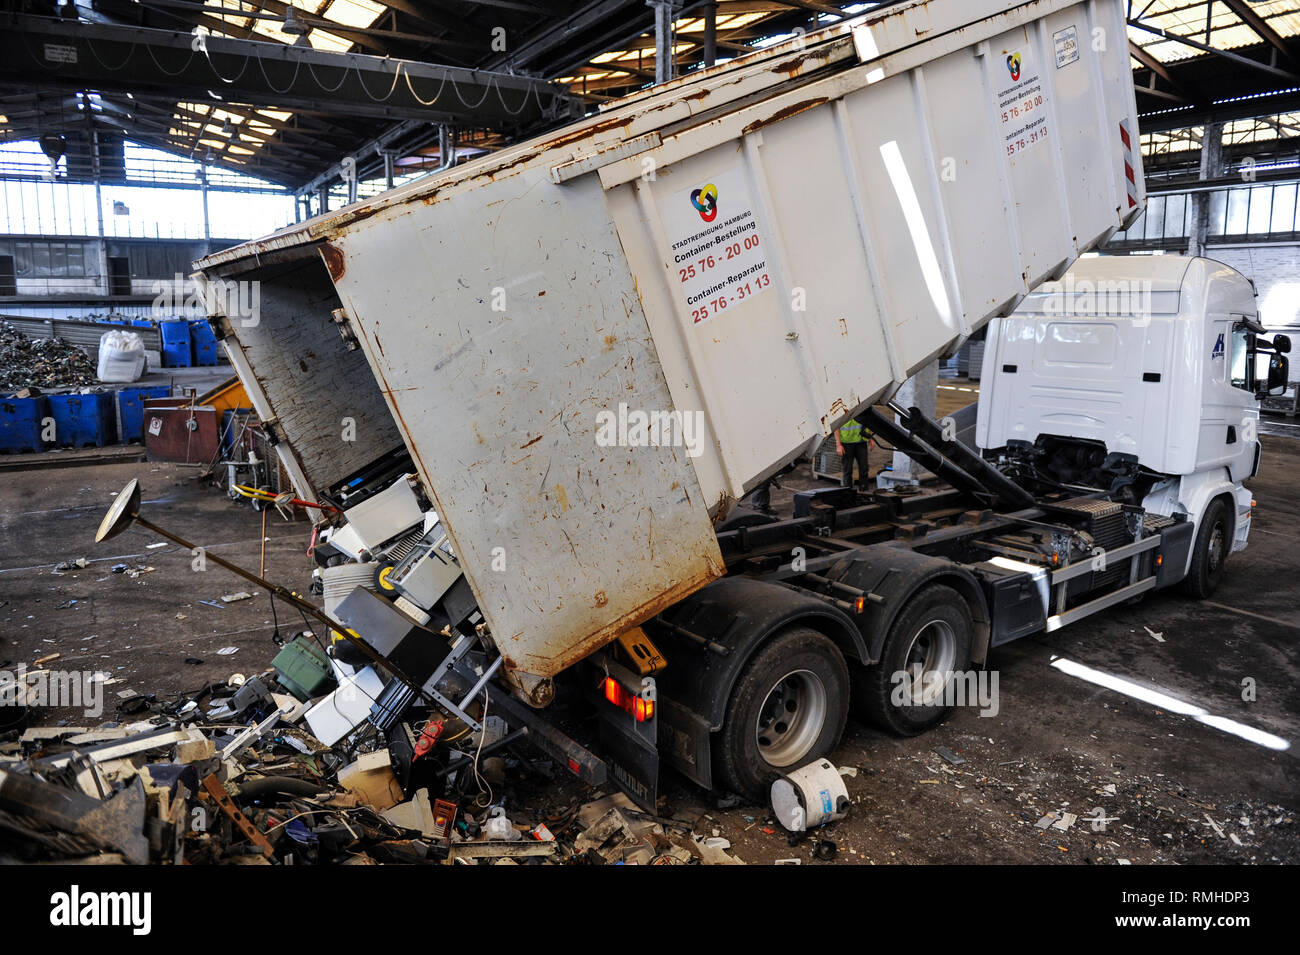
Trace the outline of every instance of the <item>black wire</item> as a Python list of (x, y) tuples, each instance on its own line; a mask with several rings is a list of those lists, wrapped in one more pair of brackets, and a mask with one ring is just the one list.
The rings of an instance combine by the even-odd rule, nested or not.
[(273, 617), (273, 623), (274, 629), (272, 639), (276, 646), (283, 646), (283, 639), (280, 634), (279, 630), (278, 617), (275, 604), (275, 593), (268, 591), (270, 599), (270, 604)]

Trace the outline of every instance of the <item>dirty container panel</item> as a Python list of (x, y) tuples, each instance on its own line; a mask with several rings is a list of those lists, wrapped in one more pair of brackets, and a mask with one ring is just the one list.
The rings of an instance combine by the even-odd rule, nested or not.
[[(349, 349), (331, 315), (340, 303), (322, 259), (314, 250), (304, 250), (299, 258), (285, 265), (240, 276), (261, 282), (259, 319), (255, 322), (232, 318), (224, 344), (259, 420), (276, 423), (276, 431), (286, 436), (275, 449), (298, 493), (311, 501), (342, 479), (401, 446), (402, 437), (361, 348)], [(398, 348), (422, 354), (423, 342), (417, 349), (399, 341)]]
[(48, 395), (50, 413), (55, 423), (55, 444), (61, 447), (101, 447), (114, 441), (115, 433), (114, 392), (55, 395)]
[[(631, 276), (606, 216), (604, 194), (593, 176), (557, 191), (543, 167), (481, 187), (493, 196), (494, 217), (485, 218), (478, 203), (415, 203), (356, 226), (341, 257), (331, 251), (336, 286), (392, 407), (508, 667), (549, 676), (721, 574), (722, 564), (710, 517), (685, 447), (605, 446), (598, 423), (618, 418), (620, 404), (649, 412), (674, 410)], [(539, 242), (538, 224), (544, 222), (575, 241)], [(403, 282), (374, 282), (380, 264)]]
[[(931, 360), (954, 349), (968, 334), (1132, 218), (1120, 124), (1134, 123), (1133, 91), (1101, 81), (1106, 71), (1128, 72), (1120, 54), (1096, 53), (1088, 43), (1063, 48), (1058, 67), (1057, 42), (1035, 18), (1057, 8), (1048, 23), (1056, 34), (1091, 35), (1093, 11), (1115, 35), (1124, 35), (1118, 4), (1056, 4), (1013, 9), (952, 36), (935, 37), (704, 124), (676, 129), (655, 148), (599, 168), (670, 387), (680, 407), (705, 407), (711, 433), (721, 437), (695, 465), (707, 498), (741, 494), (820, 439), (861, 404), (877, 400)], [(700, 210), (692, 200), (706, 192), (717, 208)], [(809, 155), (820, 158), (810, 182)], [(1100, 125), (1109, 135), (1081, 135)]]
[(27, 453), (45, 450), (45, 444), (42, 440), (43, 422), (49, 413), (47, 398), (43, 395), (25, 398), (19, 398), (8, 395), (0, 395), (0, 453)]

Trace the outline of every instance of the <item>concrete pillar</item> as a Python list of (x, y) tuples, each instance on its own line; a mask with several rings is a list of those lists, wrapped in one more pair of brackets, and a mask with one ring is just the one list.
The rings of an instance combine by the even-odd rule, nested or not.
[[(1219, 177), (1223, 174), (1222, 150), (1223, 123), (1210, 123), (1205, 125), (1201, 149), (1199, 177), (1202, 181)], [(1192, 200), (1193, 205), (1188, 242), (1188, 256), (1204, 255), (1208, 229), (1211, 193), (1207, 192), (1193, 193)]]
[[(935, 417), (937, 409), (937, 393), (939, 364), (937, 360), (928, 365), (901, 386), (892, 401), (904, 408), (916, 407), (929, 417)], [(917, 485), (922, 468), (904, 454), (896, 450), (893, 455), (892, 470), (880, 472), (877, 478), (878, 487), (885, 489), (899, 485)]]

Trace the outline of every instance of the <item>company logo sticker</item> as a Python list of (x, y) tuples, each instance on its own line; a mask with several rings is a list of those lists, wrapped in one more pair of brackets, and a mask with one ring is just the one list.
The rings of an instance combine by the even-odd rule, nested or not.
[(1021, 76), (1021, 58), (1020, 53), (1016, 52), (1008, 55), (1006, 59), (1006, 63), (1011, 79), (1018, 82)]
[(717, 216), (718, 191), (716, 185), (710, 183), (691, 192), (691, 202), (704, 222), (711, 223)]

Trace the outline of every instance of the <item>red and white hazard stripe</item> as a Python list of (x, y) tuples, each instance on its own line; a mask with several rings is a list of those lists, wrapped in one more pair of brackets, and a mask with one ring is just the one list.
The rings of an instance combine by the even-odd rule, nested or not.
[(1129, 207), (1136, 207), (1138, 203), (1138, 190), (1135, 175), (1132, 139), (1126, 120), (1120, 120), (1120, 136), (1124, 151), (1124, 166)]

